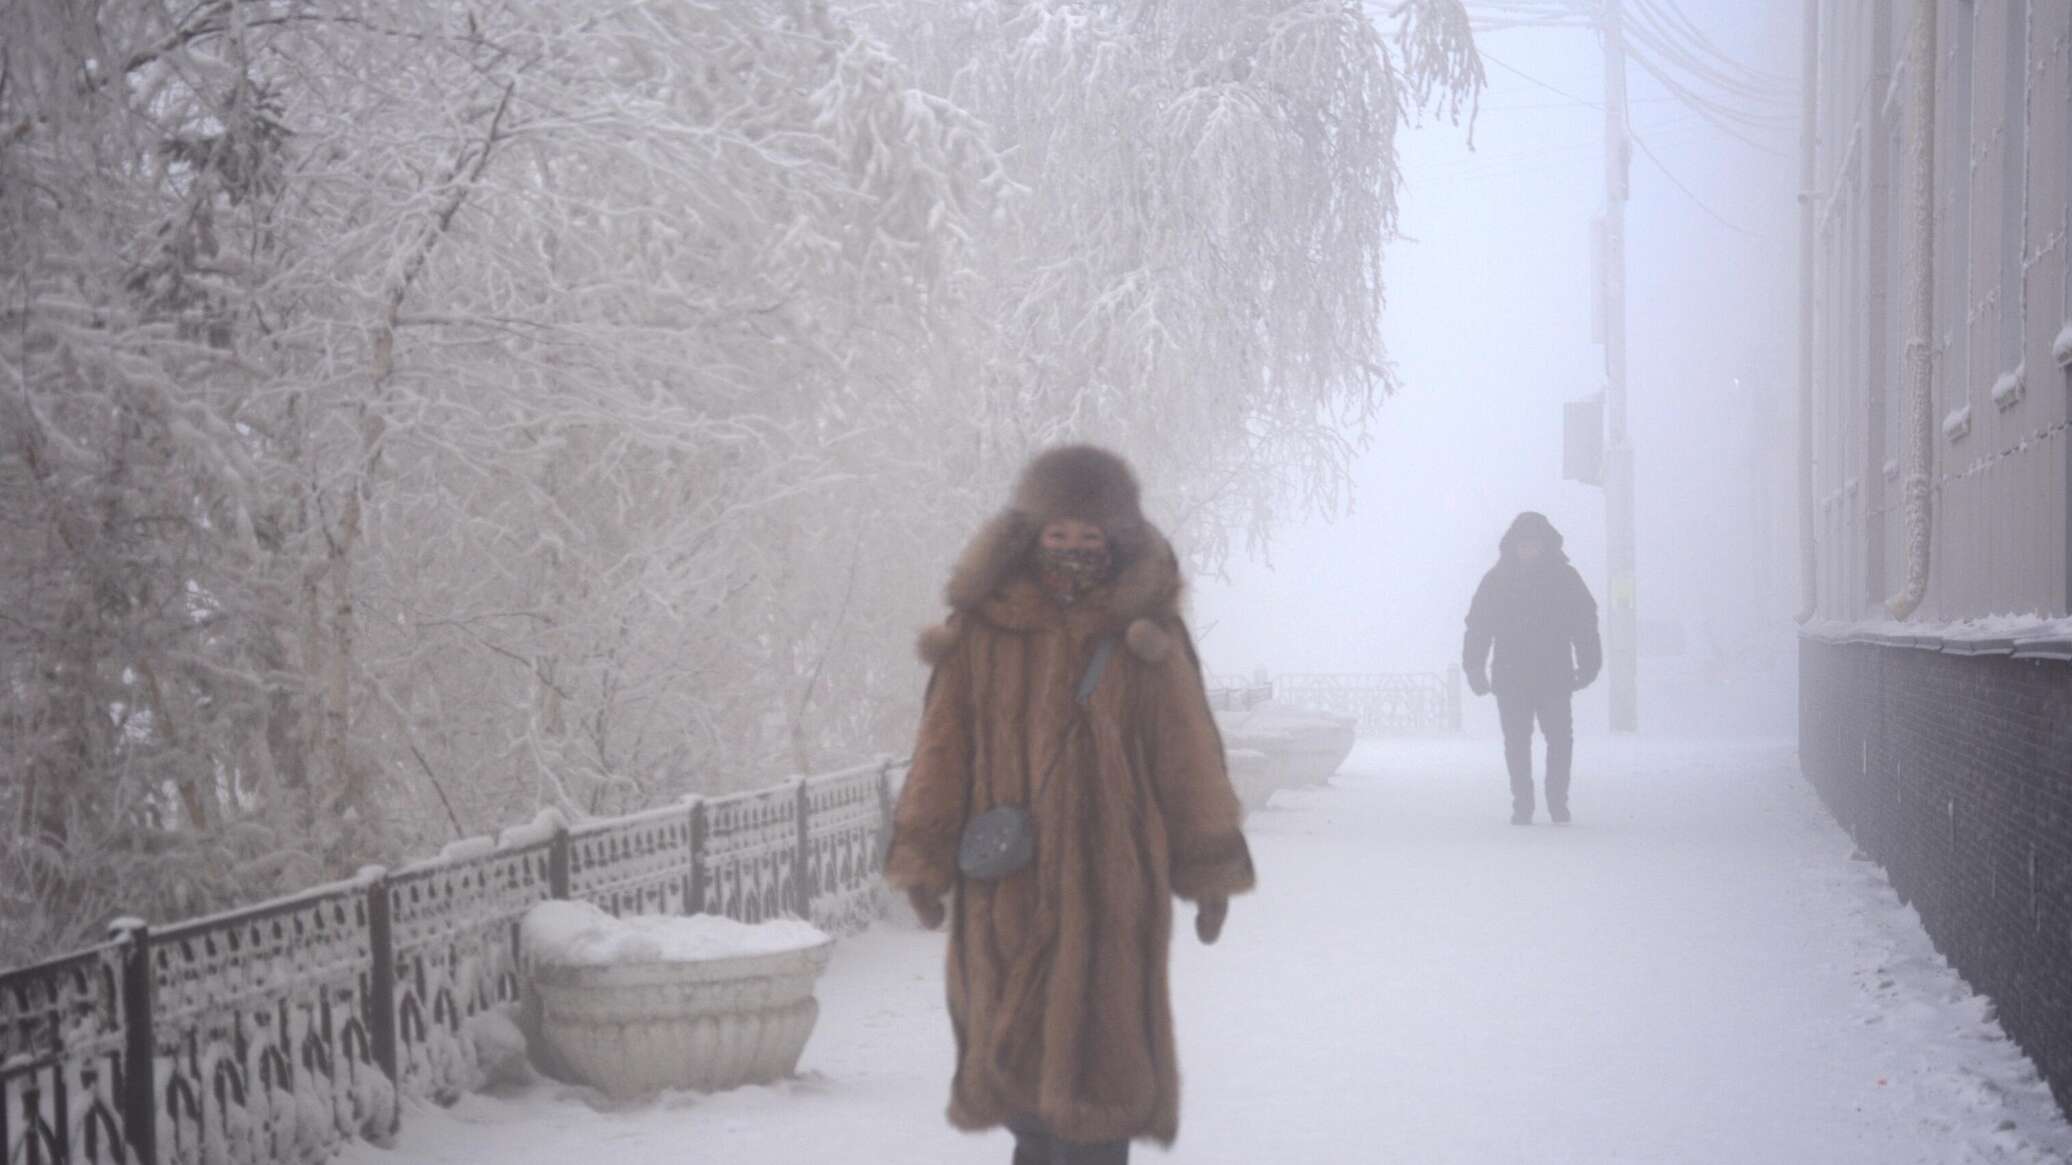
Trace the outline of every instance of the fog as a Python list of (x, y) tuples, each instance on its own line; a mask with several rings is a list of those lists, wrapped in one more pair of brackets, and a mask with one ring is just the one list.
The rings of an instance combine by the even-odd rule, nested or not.
[[(2066, 522), (2072, 4), (1668, 0), (30, 0), (0, 10), (0, 1161), (555, 1165), (609, 1148), (615, 1165), (1013, 1160), (1122, 1165), (1143, 1141), (1193, 1165), (1246, 1162), (2069, 1161), (2072, 665)], [(1815, 209), (1831, 242), (1801, 265)]]
[[(1489, 80), (1473, 130), (1429, 119), (1402, 135), (1402, 237), (1388, 252), (1387, 346), (1403, 383), (1373, 423), (1350, 513), (1289, 528), (1265, 556), (1233, 562), (1224, 577), (1197, 580), (1194, 609), (1212, 672), (1423, 672), (1457, 661), (1466, 604), (1506, 525), (1522, 509), (1546, 512), (1603, 608), (1606, 599), (1603, 491), (1562, 478), (1562, 404), (1602, 389), (1605, 351), (1591, 336), (1591, 224), (1605, 203), (1604, 53), (1598, 36), (1583, 30), (1525, 28), (1479, 35)], [(1636, 69), (1630, 71), (1633, 131), (1659, 161), (1636, 149), (1628, 214), (1630, 421), (1636, 454), (1641, 723), (1644, 731), (1785, 733), (1791, 729), (1792, 467), (1796, 261), (1795, 136), (1786, 129), (1758, 139), (1765, 151), (1721, 133)], [(1790, 4), (1710, 2), (1688, 9), (1724, 50), (1770, 73), (1793, 76), (1800, 12)], [(1578, 730), (1603, 732), (1608, 715), (1604, 683), (1578, 697)], [(1494, 732), (1494, 709), (1489, 700), (1470, 702), (1469, 729)]]

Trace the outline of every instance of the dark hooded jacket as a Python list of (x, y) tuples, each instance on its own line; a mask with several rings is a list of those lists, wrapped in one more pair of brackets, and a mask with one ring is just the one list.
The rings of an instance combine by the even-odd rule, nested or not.
[[(1484, 577), (1475, 594), (1466, 621), (1462, 666), (1470, 676), (1483, 675), (1487, 663), (1490, 686), (1499, 691), (1588, 683), (1596, 677), (1603, 663), (1596, 604), (1585, 582), (1563, 552), (1563, 536), (1538, 512), (1523, 512), (1500, 540), (1500, 560)], [(1545, 547), (1538, 560), (1528, 563), (1516, 557), (1516, 543), (1530, 536)]]

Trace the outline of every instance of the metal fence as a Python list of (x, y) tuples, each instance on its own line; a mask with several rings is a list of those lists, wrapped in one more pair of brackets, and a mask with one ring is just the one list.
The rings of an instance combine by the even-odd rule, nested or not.
[(1275, 676), (1271, 696), (1281, 703), (1356, 719), (1362, 736), (1407, 735), (1459, 732), (1462, 724), (1462, 676), (1457, 666), (1442, 673), (1381, 674), (1304, 674)]
[(549, 818), (393, 871), (369, 868), (360, 877), (245, 909), (156, 929), (126, 921), (102, 945), (0, 975), (0, 1164), (226, 1165), (321, 1158), (344, 1139), (393, 1134), (401, 1118), (400, 1096), (450, 1101), (467, 1088), (477, 1067), (466, 1027), (479, 1016), (520, 1000), (519, 924), (532, 905), (554, 898), (585, 899), (616, 915), (713, 913), (750, 923), (791, 914), (839, 934), (863, 929), (876, 914), (877, 888), (899, 765), (889, 761), (751, 792), (570, 826)]
[(1207, 683), (1207, 696), (1212, 709), (1218, 711), (1248, 710), (1274, 698), (1274, 684), (1265, 680), (1245, 680), (1223, 677), (1210, 677)]

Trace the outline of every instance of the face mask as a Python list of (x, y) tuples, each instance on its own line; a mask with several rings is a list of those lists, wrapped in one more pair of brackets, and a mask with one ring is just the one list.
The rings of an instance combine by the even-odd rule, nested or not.
[(1052, 591), (1068, 601), (1106, 580), (1111, 564), (1111, 555), (1107, 549), (1062, 549), (1042, 548), (1039, 553), (1039, 562), (1044, 579)]

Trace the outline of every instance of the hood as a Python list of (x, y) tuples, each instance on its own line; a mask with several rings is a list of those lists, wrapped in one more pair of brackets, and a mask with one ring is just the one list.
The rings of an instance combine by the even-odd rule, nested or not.
[(1506, 562), (1515, 562), (1514, 547), (1518, 541), (1528, 538), (1536, 539), (1548, 547), (1547, 561), (1567, 563), (1563, 537), (1547, 518), (1539, 512), (1527, 511), (1518, 515), (1500, 541), (1500, 558)]

